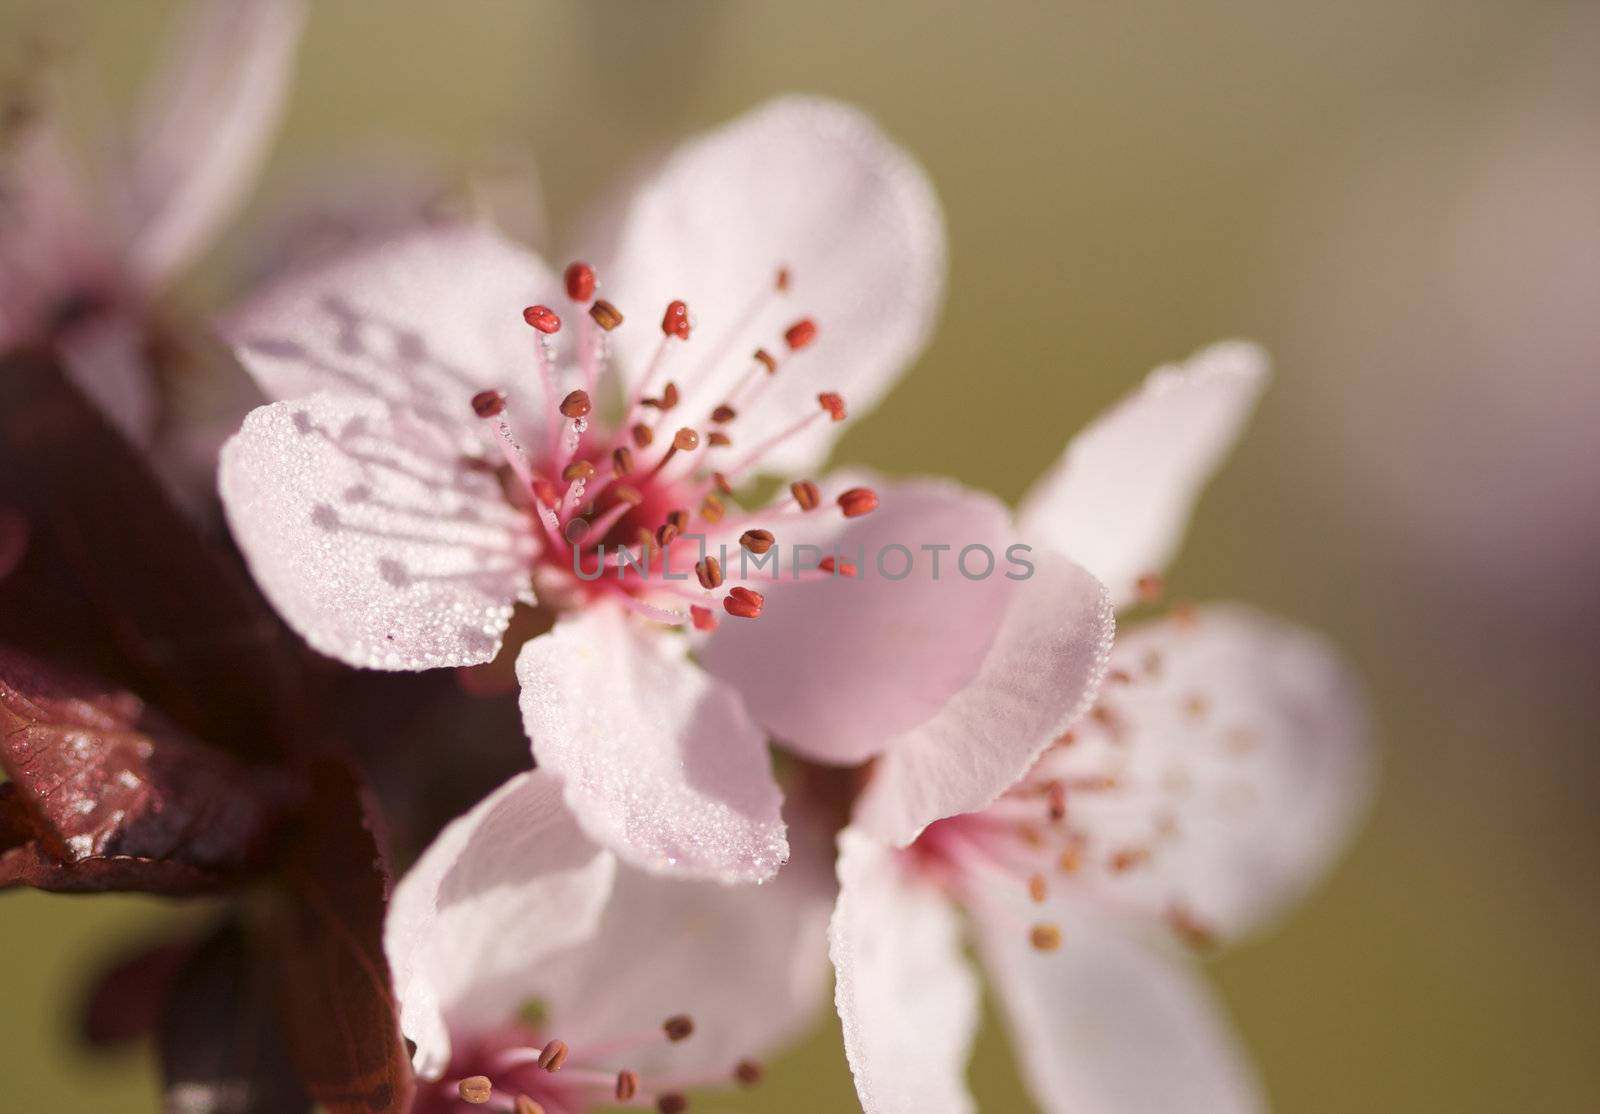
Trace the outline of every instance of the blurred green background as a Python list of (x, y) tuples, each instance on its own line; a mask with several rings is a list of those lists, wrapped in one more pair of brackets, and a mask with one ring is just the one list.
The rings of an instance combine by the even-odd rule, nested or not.
[[(1279, 356), (1278, 379), (1244, 445), (1206, 499), (1172, 583), (1179, 596), (1245, 598), (1331, 632), (1370, 677), (1384, 737), (1383, 787), (1363, 836), (1333, 876), (1275, 932), (1215, 960), (1211, 970), (1281, 1112), (1588, 1110), (1600, 1108), (1600, 914), (1595, 871), (1599, 528), (1594, 393), (1600, 367), (1600, 30), (1593, 5), (1504, 0), (972, 3), (325, 2), (314, 9), (295, 93), (255, 205), (373, 146), (415, 154), (454, 174), (532, 156), (556, 229), (638, 158), (777, 92), (812, 89), (862, 104), (926, 164), (946, 206), (952, 247), (948, 311), (928, 355), (839, 451), (887, 470), (948, 472), (1014, 499), (1078, 426), (1154, 366), (1222, 336), (1253, 335)], [(94, 957), (180, 911), (155, 901), (9, 895), (0, 900), (0, 1108), (21, 1113), (155, 1110), (148, 1065), (83, 1059), (68, 1040), (68, 1013)], [(177, 6), (165, 2), (0, 0), (0, 40), (37, 28), (63, 46), (70, 93), (114, 113), (136, 86)], [(774, 1065), (769, 1088), (721, 1105), (755, 1112), (847, 1110), (855, 1105), (833, 1028)], [(1025, 1111), (1001, 1039), (987, 1036), (974, 1069), (984, 1111)], [(241, 224), (181, 296), (205, 309), (246, 243)], [(974, 392), (1007, 404), (976, 416)]]

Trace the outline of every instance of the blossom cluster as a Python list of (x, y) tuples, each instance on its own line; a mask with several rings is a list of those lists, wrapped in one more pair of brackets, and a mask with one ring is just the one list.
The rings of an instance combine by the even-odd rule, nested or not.
[[(1267, 380), (1267, 357), (1248, 342), (1223, 342), (1155, 372), (1073, 438), (1017, 507), (950, 479), (889, 477), (830, 461), (841, 430), (884, 398), (930, 339), (947, 268), (943, 215), (923, 169), (856, 108), (813, 97), (781, 97), (676, 148), (552, 256), (540, 256), (481, 217), (416, 212), (285, 262), (196, 323), (157, 296), (241, 199), (285, 97), (304, 8), (287, 0), (203, 0), (107, 198), (92, 202), (44, 110), (13, 114), (0, 181), (0, 466), (1, 886), (226, 895), (208, 930), (124, 957), (101, 981), (87, 1014), (95, 1039), (157, 1038), (170, 1101), (185, 1109), (575, 1113), (615, 1103), (679, 1112), (702, 1090), (758, 1085), (768, 1058), (819, 1021), (830, 985), (861, 1108), (874, 1114), (974, 1110), (964, 1070), (981, 1012), (973, 955), (994, 991), (1029, 1091), (1042, 1111), (1245, 1112), (1264, 1108), (1258, 1082), (1188, 953), (1206, 953), (1263, 925), (1311, 885), (1348, 837), (1369, 783), (1368, 729), (1359, 683), (1318, 635), (1239, 603), (1167, 605), (1164, 578), (1201, 491), (1241, 431)], [(200, 442), (162, 392), (175, 339), (213, 329), (256, 388), (201, 483), (171, 461)], [(253, 1051), (220, 1061), (207, 1041)]]

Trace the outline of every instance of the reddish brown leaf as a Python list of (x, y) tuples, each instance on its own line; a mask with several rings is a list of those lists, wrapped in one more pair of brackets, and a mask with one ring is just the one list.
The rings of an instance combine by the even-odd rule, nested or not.
[(0, 884), (23, 883), (60, 890), (133, 889), (176, 894), (223, 885), (263, 865), (287, 795), (281, 775), (244, 766), (218, 751), (190, 739), (146, 709), (137, 697), (0, 645), (0, 767), (10, 779), (0, 817)]
[(287, 857), (284, 880), (290, 896), (273, 937), (278, 949), (278, 984), (290, 1054), (304, 1084), (330, 1114), (398, 1114), (409, 1107), (414, 1085), (382, 944), (382, 927), (390, 880), (366, 795), (347, 767), (330, 761), (311, 768), (312, 793)]
[(252, 760), (281, 759), (286, 748), (306, 741), (303, 650), (257, 593), (236, 557), (177, 508), (145, 459), (62, 374), (54, 359), (39, 353), (15, 352), (0, 357), (0, 503), (10, 517), (0, 538), (12, 556), (9, 574), (0, 580), (0, 629), (13, 644), (62, 653), (144, 694), (168, 716), (205, 740)]
[(79, 1036), (86, 1044), (96, 1047), (112, 1047), (155, 1035), (174, 979), (188, 965), (196, 950), (195, 944), (189, 940), (164, 939), (149, 943), (125, 953), (99, 973), (92, 983), (79, 1019)]

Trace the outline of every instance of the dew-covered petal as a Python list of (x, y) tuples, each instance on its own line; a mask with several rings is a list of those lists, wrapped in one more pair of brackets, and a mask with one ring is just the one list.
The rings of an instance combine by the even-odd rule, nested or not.
[(1108, 585), (1117, 607), (1136, 599), (1139, 577), (1160, 572), (1176, 552), (1198, 496), (1236, 439), (1266, 381), (1268, 364), (1265, 354), (1251, 343), (1227, 342), (1204, 349), (1183, 364), (1156, 368), (1139, 388), (1073, 438), (1060, 460), (1037, 481), (1018, 512), (1022, 537), (1072, 557)]
[(1114, 621), (1104, 586), (1078, 566), (1058, 554), (1033, 553), (1034, 574), (1014, 589), (1002, 624), (975, 679), (954, 695), (930, 720), (889, 740), (856, 812), (855, 825), (883, 840), (904, 847), (934, 820), (983, 809), (1019, 780), (1041, 754), (1087, 707), (1099, 687), (1113, 639)]
[(405, 1035), (416, 1043), (415, 1066), (423, 1078), (437, 1078), (450, 1061), (452, 1033), (459, 1040), (506, 1022), (537, 989), (542, 960), (593, 934), (612, 889), (616, 859), (587, 839), (561, 801), (561, 786), (553, 776), (534, 770), (516, 776), (444, 829), (397, 885), (386, 917), (385, 942)]
[[(828, 982), (826, 929), (835, 894), (830, 838), (791, 831), (795, 854), (772, 881), (755, 887), (668, 878), (629, 868), (619, 870), (613, 896), (595, 936), (551, 961), (541, 992), (552, 1032), (577, 1050), (628, 1033), (651, 1032), (666, 1018), (685, 1014), (694, 1021), (693, 1038), (679, 1043), (650, 1045), (629, 1053), (629, 1066), (649, 1077), (664, 1073), (675, 1078), (727, 1078), (741, 1059), (766, 1057), (811, 1027), (824, 1003)], [(625, 988), (616, 992), (596, 992), (599, 987)]]
[[(736, 686), (757, 719), (785, 745), (811, 760), (852, 765), (882, 752), (890, 739), (928, 721), (979, 674), (1019, 582), (1006, 578), (1022, 566), (1008, 564), (1009, 514), (994, 498), (943, 481), (917, 480), (878, 486), (879, 509), (863, 517), (843, 520), (831, 537), (822, 536), (803, 519), (784, 526), (777, 576), (750, 571), (766, 602), (759, 620), (725, 621), (701, 653), (707, 669)], [(796, 539), (805, 537), (822, 546), (809, 563), (837, 550), (861, 575), (794, 581)], [(966, 560), (973, 579), (959, 571), (963, 548), (976, 547)], [(825, 484), (826, 495), (851, 484), (854, 477)], [(741, 567), (737, 556), (724, 564), (730, 579)], [(990, 567), (981, 550), (994, 557), (990, 575), (978, 576)], [(838, 516), (832, 507), (812, 514)]]
[(771, 877), (788, 855), (779, 790), (771, 774), (765, 734), (752, 722), (733, 689), (687, 660), (687, 640), (627, 615), (620, 607), (599, 604), (571, 614), (524, 647), (517, 660), (523, 719), (538, 766), (562, 776), (567, 801), (590, 836), (633, 864), (657, 872), (731, 882), (761, 881)]
[(306, 17), (306, 5), (296, 0), (202, 0), (194, 4), (142, 106), (138, 126), (123, 155), (115, 196), (126, 231), (130, 271), (147, 287), (162, 283), (197, 255), (243, 200), (265, 154), (290, 89), (295, 54)]
[(225, 337), (268, 398), (288, 399), (318, 391), (374, 397), (407, 409), (459, 443), (464, 452), (494, 451), (491, 434), (474, 414), (471, 398), (482, 389), (504, 390), (518, 440), (531, 456), (539, 455), (549, 407), (537, 360), (538, 335), (521, 318), (524, 307), (550, 299), (559, 285), (541, 260), (479, 224), (423, 225), (283, 276), (230, 312), (220, 326)]
[(221, 452), (219, 490), (232, 531), (258, 583), (278, 611), (317, 650), (357, 667), (406, 670), (482, 663), (495, 656), (515, 599), (527, 596), (531, 539), (525, 522), (505, 503), (494, 474), (469, 466), (426, 420), (371, 398), (321, 394), (257, 408)]
[(1079, 880), (1115, 904), (1143, 909), (1194, 943), (1235, 936), (1266, 919), (1305, 892), (1342, 848), (1365, 804), (1372, 774), (1370, 725), (1361, 686), (1338, 653), (1314, 633), (1238, 605), (1221, 605), (1135, 627), (1119, 636), (1097, 710), (1074, 726), (1071, 744), (1048, 753), (1037, 777), (1057, 777), (1069, 786), (1111, 779), (1111, 786), (1067, 792), (1067, 824), (1083, 841)]
[(982, 907), (989, 911), (975, 915), (981, 956), (1007, 1022), (1013, 1049), (1032, 1096), (1044, 1114), (1080, 1114), (1086, 1110), (1133, 1114), (1258, 1114), (1266, 1109), (1250, 1067), (1207, 987), (1186, 963), (1091, 909), (1057, 902), (1048, 910), (1062, 929), (1060, 946), (1045, 953), (1034, 948), (1023, 925), (1040, 911), (1015, 904)]
[(978, 984), (962, 953), (960, 919), (941, 891), (908, 875), (903, 854), (848, 828), (840, 835), (837, 867), (840, 892), (829, 930), (830, 953), (836, 972), (835, 999), (857, 1093), (866, 1114), (966, 1114), (976, 1109), (965, 1083), (966, 1064), (978, 1022)]
[[(640, 183), (621, 210), (596, 215), (576, 252), (597, 266), (603, 295), (628, 315), (625, 324), (611, 335), (616, 361), (630, 383), (640, 375), (661, 340), (661, 314), (671, 300), (686, 300), (694, 320), (692, 339), (675, 349), (663, 374), (684, 389), (684, 414), (706, 414), (749, 367), (758, 346), (786, 360), (785, 330), (802, 317), (815, 320), (818, 336), (729, 429), (739, 449), (755, 445), (815, 408), (818, 390), (842, 391), (856, 415), (874, 406), (922, 348), (930, 332), (944, 291), (945, 239), (938, 202), (922, 169), (857, 109), (815, 97), (788, 97), (767, 103), (716, 130), (686, 142)], [(812, 468), (825, 457), (839, 427), (829, 424), (773, 453), (764, 464), (778, 473)], [(780, 267), (790, 275), (786, 293), (774, 289)]]

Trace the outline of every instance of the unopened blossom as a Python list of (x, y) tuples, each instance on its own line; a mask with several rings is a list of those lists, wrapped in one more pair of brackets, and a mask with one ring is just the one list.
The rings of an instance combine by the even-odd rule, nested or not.
[[(960, 947), (969, 935), (994, 986), (1032, 1097), (1049, 1114), (1101, 1110), (1129, 1114), (1244, 1114), (1264, 1104), (1223, 1018), (1174, 945), (1209, 950), (1269, 918), (1311, 884), (1341, 846), (1363, 799), (1369, 771), (1368, 726), (1360, 688), (1337, 654), (1312, 633), (1238, 605), (1185, 607), (1119, 634), (1097, 702), (1048, 748), (1024, 778), (990, 806), (919, 829), (902, 821), (891, 795), (869, 785), (840, 841), (840, 896), (829, 934), (846, 1046), (863, 1106), (871, 1114), (966, 1112), (974, 1109), (963, 1075), (978, 1016), (978, 988)], [(1264, 358), (1248, 345), (1225, 345), (1205, 351), (1184, 367), (1159, 369), (1143, 388), (1083, 432), (1022, 505), (1023, 533), (1079, 555), (1124, 605), (1153, 600), (1195, 499), (1252, 406), (1265, 375)]]
[(151, 340), (148, 322), (152, 302), (207, 245), (245, 197), (283, 105), (305, 12), (299, 0), (196, 0), (125, 134), (89, 168), (72, 158), (42, 103), (28, 94), (0, 107), (0, 353), (19, 346), (54, 347), (79, 386), (136, 441), (149, 437), (158, 413), (146, 352)]
[[(808, 758), (847, 766), (904, 747), (906, 763), (965, 767), (964, 797), (918, 796), (902, 805), (921, 825), (996, 797), (1069, 722), (1099, 678), (1112, 623), (1101, 585), (1066, 558), (1052, 558), (1032, 576), (958, 575), (954, 554), (971, 546), (1001, 561), (1016, 538), (1009, 512), (996, 500), (941, 480), (885, 485), (857, 476), (815, 474), (845, 421), (877, 402), (926, 339), (941, 297), (945, 247), (937, 201), (918, 166), (855, 110), (810, 98), (774, 102), (677, 150), (618, 209), (598, 213), (566, 265), (556, 269), (480, 225), (420, 229), (276, 281), (227, 320), (224, 332), (273, 403), (254, 412), (223, 453), (219, 488), (235, 535), (267, 597), (316, 649), (359, 667), (410, 670), (486, 663), (500, 653), (515, 604), (536, 604), (554, 626), (523, 644), (516, 658), (525, 724), (538, 766), (561, 777), (567, 802), (590, 837), (643, 867), (732, 881), (770, 878), (788, 852), (765, 744), (771, 736)], [(864, 576), (849, 558), (821, 559), (822, 545), (937, 545), (948, 553), (942, 576), (925, 562), (908, 578)], [(734, 496), (771, 474), (783, 478), (773, 501), (747, 510)], [(796, 544), (819, 545), (813, 564), (796, 570)], [(1028, 717), (1031, 736), (989, 730), (997, 726)], [(759, 570), (753, 559), (782, 560), (782, 574)], [(771, 627), (753, 647), (742, 635)]]
[(419, 1114), (462, 1114), (475, 1109), (573, 1114), (619, 1103), (681, 1111), (690, 1089), (755, 1085), (761, 1078), (760, 1056), (799, 1034), (813, 1021), (827, 987), (824, 940), (833, 888), (825, 857), (808, 841), (776, 882), (757, 888), (669, 880), (626, 867), (588, 839), (562, 803), (558, 779), (537, 770), (517, 776), (445, 829), (396, 888), (384, 933), (405, 1035), (415, 1043)]

